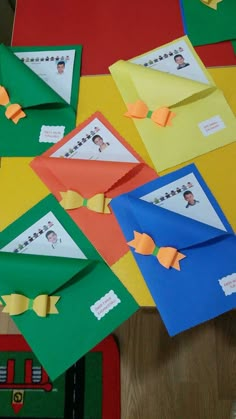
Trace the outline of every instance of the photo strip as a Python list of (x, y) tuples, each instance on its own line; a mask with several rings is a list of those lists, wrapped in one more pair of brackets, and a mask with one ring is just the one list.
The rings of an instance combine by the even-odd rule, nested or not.
[(86, 259), (86, 257), (77, 245), (72, 239), (57, 219), (52, 212), (50, 212), (44, 216), (30, 227), (0, 250), (1, 252), (24, 253), (38, 255), (49, 256), (66, 257), (80, 259)]
[(191, 173), (174, 181), (169, 184), (155, 190), (140, 198), (145, 201), (162, 207), (179, 214), (219, 229), (225, 231), (226, 229), (209, 200), (200, 184), (194, 174)]
[(49, 51), (15, 52), (13, 53), (24, 63), (57, 93), (68, 103), (70, 104), (71, 95), (73, 78), (73, 72), (75, 56), (75, 50), (67, 50), (63, 51)]
[(60, 148), (49, 157), (65, 158), (80, 159), (93, 160), (137, 163), (138, 161), (132, 154), (119, 140), (98, 118), (94, 118), (86, 127), (80, 130)]
[(150, 68), (164, 72), (166, 72), (177, 76), (186, 78), (207, 84), (209, 84), (209, 81), (194, 55), (191, 51), (186, 41), (182, 39), (166, 47), (159, 48), (141, 56), (130, 60), (133, 63), (141, 65), (147, 68)]

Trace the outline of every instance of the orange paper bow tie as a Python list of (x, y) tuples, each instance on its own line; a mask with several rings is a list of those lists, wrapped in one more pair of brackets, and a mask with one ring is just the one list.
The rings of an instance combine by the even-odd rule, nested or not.
[(145, 233), (141, 233), (134, 231), (134, 239), (127, 244), (134, 248), (137, 253), (144, 255), (154, 255), (158, 260), (161, 265), (168, 269), (172, 267), (177, 270), (181, 270), (180, 269), (179, 261), (186, 257), (186, 256), (182, 254), (172, 247), (160, 247), (156, 246), (154, 242), (150, 236)]
[(0, 86), (0, 105), (4, 106), (6, 109), (5, 114), (7, 118), (12, 120), (16, 125), (20, 119), (26, 117), (26, 115), (22, 110), (21, 106), (18, 104), (12, 104), (10, 101), (8, 94), (6, 90), (3, 86)]
[(132, 104), (127, 104), (128, 112), (124, 115), (131, 118), (139, 118), (137, 119), (149, 118), (153, 121), (158, 125), (162, 127), (169, 126), (171, 126), (171, 120), (175, 117), (175, 113), (172, 112), (169, 108), (165, 107), (161, 107), (156, 110), (152, 111), (149, 110), (147, 106), (143, 101), (139, 100)]
[(215, 10), (217, 10), (218, 3), (219, 3), (224, 0), (200, 0), (202, 3), (211, 8)]

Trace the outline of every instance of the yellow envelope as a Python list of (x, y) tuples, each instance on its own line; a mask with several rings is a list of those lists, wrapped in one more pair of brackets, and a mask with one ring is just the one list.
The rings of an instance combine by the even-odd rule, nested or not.
[[(132, 121), (128, 118), (123, 118), (126, 108), (111, 76), (104, 76), (81, 77), (79, 108), (77, 124), (83, 121), (96, 111), (100, 110), (122, 136), (131, 144), (147, 163), (151, 164), (150, 158)], [(1, 158), (0, 183), (1, 188), (0, 203), (0, 231), (8, 225), (46, 196), (50, 192), (29, 166), (31, 159), (27, 158)], [(236, 191), (236, 178), (233, 174), (235, 169), (236, 153), (236, 143), (229, 145), (192, 160), (197, 166), (222, 208), (232, 226), (236, 231), (236, 202), (234, 198), (234, 191)], [(113, 270), (141, 306), (155, 306), (152, 298), (132, 256), (129, 252), (111, 268)], [(236, 112), (236, 67), (208, 69), (220, 89), (222, 89), (231, 107)], [(170, 172), (169, 170), (159, 174)]]
[[(184, 40), (188, 47), (204, 74), (206, 82), (200, 82), (184, 77), (182, 72), (180, 76), (164, 72), (128, 61), (119, 61), (110, 67), (110, 71), (115, 82), (128, 109), (129, 105), (141, 101), (147, 105), (146, 117), (133, 117), (132, 119), (146, 147), (155, 167), (159, 172), (233, 142), (236, 138), (236, 119), (225, 98), (223, 93), (213, 80), (198, 58), (187, 36), (177, 41)], [(170, 126), (162, 127), (152, 120), (152, 112), (166, 107), (175, 114)], [(168, 49), (178, 41), (166, 45)], [(194, 63), (188, 64), (194, 71)], [(156, 53), (161, 49), (157, 48)]]

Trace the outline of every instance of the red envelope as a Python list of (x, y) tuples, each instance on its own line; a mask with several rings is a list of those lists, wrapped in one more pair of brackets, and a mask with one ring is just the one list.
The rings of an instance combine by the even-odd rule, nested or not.
[[(146, 164), (141, 158), (115, 130), (101, 114), (97, 112), (41, 156), (37, 157), (32, 161), (31, 166), (59, 201), (63, 200), (61, 193), (71, 190), (79, 193), (83, 198), (88, 199), (99, 193), (104, 193), (105, 197), (112, 198), (129, 191), (157, 177), (156, 172)], [(119, 260), (129, 249), (114, 215), (95, 212), (85, 207), (81, 207), (67, 211), (73, 219), (97, 249), (110, 266)], [(89, 133), (95, 124), (98, 130), (95, 134), (107, 139), (106, 154), (98, 151), (98, 146), (93, 143), (94, 133), (87, 139)], [(103, 160), (82, 159), (77, 157), (84, 155), (83, 146), (86, 150), (87, 156), (91, 154), (92, 158), (105, 159)], [(105, 158), (122, 159), (122, 155), (124, 161), (106, 161)]]

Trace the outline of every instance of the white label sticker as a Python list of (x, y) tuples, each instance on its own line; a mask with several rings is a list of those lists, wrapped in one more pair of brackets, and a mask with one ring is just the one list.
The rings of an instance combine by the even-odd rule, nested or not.
[(114, 292), (115, 291), (111, 290), (100, 299), (93, 305), (90, 308), (90, 309), (98, 320), (99, 320), (120, 303), (121, 303), (121, 301)]
[(236, 293), (236, 273), (234, 273), (232, 274), (227, 276), (219, 280), (219, 283), (226, 296), (228, 296), (234, 293)]
[(43, 125), (41, 128), (39, 140), (39, 142), (56, 143), (64, 137), (65, 126), (49, 126)]
[(199, 127), (201, 131), (204, 136), (208, 136), (217, 132), (225, 128), (227, 128), (226, 127), (222, 119), (219, 115), (213, 117), (198, 124)]

